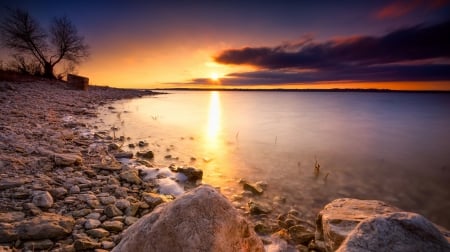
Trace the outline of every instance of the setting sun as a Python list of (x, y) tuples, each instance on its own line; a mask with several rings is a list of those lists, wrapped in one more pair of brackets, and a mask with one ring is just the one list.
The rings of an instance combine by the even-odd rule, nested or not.
[(220, 78), (218, 73), (212, 73), (210, 77), (213, 81), (218, 81), (219, 79)]

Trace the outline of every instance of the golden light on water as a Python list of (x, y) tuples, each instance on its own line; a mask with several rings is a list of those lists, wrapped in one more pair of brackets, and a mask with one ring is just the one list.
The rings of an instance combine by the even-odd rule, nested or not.
[(217, 144), (219, 131), (220, 131), (221, 123), (221, 115), (220, 96), (218, 92), (217, 91), (213, 91), (211, 92), (210, 93), (210, 99), (208, 117), (207, 130), (206, 134), (208, 143), (213, 144), (213, 143)]

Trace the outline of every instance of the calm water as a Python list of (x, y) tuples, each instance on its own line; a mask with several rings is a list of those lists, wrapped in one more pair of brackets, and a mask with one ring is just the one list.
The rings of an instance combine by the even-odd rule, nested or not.
[[(348, 197), (383, 200), (406, 210), (418, 212), (437, 223), (450, 228), (450, 140), (450, 94), (364, 93), (335, 93), (265, 92), (222, 92), (180, 91), (169, 94), (131, 100), (119, 101), (114, 104), (116, 114), (105, 108), (101, 109), (101, 121), (109, 127), (113, 126), (121, 128), (115, 134), (130, 137), (132, 144), (144, 139), (151, 145), (147, 147), (155, 152), (154, 166), (163, 167), (173, 163), (180, 165), (191, 165), (204, 170), (204, 182), (221, 187), (222, 192), (229, 197), (242, 192), (238, 179), (243, 178), (252, 182), (262, 180), (268, 183), (268, 189), (261, 198), (273, 203), (276, 209), (283, 210), (293, 207), (301, 211), (304, 216), (313, 218), (325, 203), (339, 197)], [(286, 197), (286, 204), (279, 204), (272, 200), (275, 196)], [(315, 160), (321, 165), (319, 177), (314, 176)], [(170, 154), (172, 159), (164, 158)]]

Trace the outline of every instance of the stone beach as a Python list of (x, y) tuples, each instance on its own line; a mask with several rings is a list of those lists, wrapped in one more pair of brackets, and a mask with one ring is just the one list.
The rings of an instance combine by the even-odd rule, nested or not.
[[(149, 91), (90, 86), (88, 91), (72, 90), (65, 82), (47, 81), (30, 81), (26, 82), (0, 82), (0, 251), (136, 251), (140, 248), (144, 251), (179, 251), (183, 249), (199, 251), (291, 251), (357, 251), (365, 246), (383, 248), (394, 242), (388, 239), (377, 239), (377, 235), (392, 237), (388, 234), (371, 234), (365, 237), (366, 230), (378, 225), (384, 230), (399, 230), (390, 224), (415, 228), (394, 237), (397, 251), (408, 251), (411, 247), (401, 245), (415, 239), (421, 249), (431, 248), (435, 251), (450, 251), (448, 231), (415, 214), (405, 213), (400, 209), (380, 202), (339, 199), (332, 202), (319, 213), (316, 223), (301, 218), (295, 208), (286, 213), (279, 213), (257, 198), (267, 185), (263, 182), (249, 183), (242, 181), (243, 194), (252, 199), (244, 205), (235, 205), (210, 186), (200, 185), (203, 172), (193, 167), (153, 167), (151, 160), (154, 154), (143, 141), (135, 144), (140, 147), (137, 152), (127, 152), (122, 150), (124, 138), (115, 134), (114, 128), (108, 131), (92, 128), (84, 122), (97, 116), (96, 109), (114, 100), (134, 98), (157, 94)], [(158, 183), (162, 177), (182, 184), (188, 193), (166, 193)], [(277, 218), (267, 217), (270, 212), (276, 212)], [(130, 158), (132, 162), (120, 162)], [(417, 236), (429, 238), (413, 239)]]

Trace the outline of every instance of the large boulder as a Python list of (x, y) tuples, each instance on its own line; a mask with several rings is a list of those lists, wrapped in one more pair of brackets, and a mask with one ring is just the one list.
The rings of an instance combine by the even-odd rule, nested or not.
[(450, 245), (438, 229), (429, 221), (422, 216), (414, 213), (402, 212), (380, 215), (367, 219), (359, 223), (347, 237), (339, 248), (338, 252), (380, 251), (399, 251), (397, 252), (408, 251), (450, 251)]
[(254, 232), (247, 220), (240, 216), (237, 211), (226, 198), (213, 188), (211, 186), (203, 185), (169, 203), (163, 204), (159, 206), (151, 213), (145, 216), (128, 228), (119, 244), (114, 248), (113, 252), (126, 251), (133, 251), (137, 252), (142, 251), (264, 251), (263, 245), (261, 241)]
[[(447, 239), (448, 244), (450, 233), (446, 230), (428, 221), (420, 215), (404, 212), (398, 208), (381, 201), (373, 200), (362, 200), (346, 198), (341, 198), (333, 201), (325, 206), (320, 212), (316, 220), (316, 225), (315, 244), (327, 251), (335, 251), (339, 248), (342, 251), (364, 251), (364, 248), (372, 248), (373, 243), (380, 242), (378, 249), (370, 250), (373, 251), (395, 251), (397, 240), (399, 244), (403, 241), (408, 242), (414, 240), (418, 241), (415, 236), (430, 237), (439, 237), (436, 231), (440, 234), (440, 238), (434, 240), (440, 242), (440, 239)], [(393, 249), (382, 249), (386, 242), (391, 243)], [(349, 248), (340, 247), (347, 238), (349, 245), (344, 245)], [(361, 237), (362, 241), (356, 241)], [(407, 249), (398, 251), (409, 251)], [(412, 251), (421, 251), (412, 249)], [(358, 225), (362, 225), (360, 229)]]
[(315, 241), (325, 241), (326, 251), (335, 251), (341, 244), (348, 235), (361, 221), (378, 214), (384, 214), (402, 211), (394, 206), (391, 206), (381, 201), (373, 200), (362, 200), (347, 198), (341, 198), (333, 201), (325, 206), (319, 213), (316, 220), (316, 228)]

